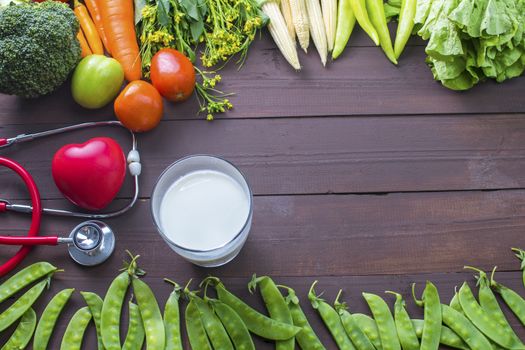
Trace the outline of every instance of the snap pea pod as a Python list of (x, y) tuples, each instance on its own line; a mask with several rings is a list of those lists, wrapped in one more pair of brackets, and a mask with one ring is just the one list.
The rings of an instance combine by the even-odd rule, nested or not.
[(420, 346), (419, 341), (417, 335), (407, 311), (406, 310), (405, 302), (401, 294), (393, 292), (387, 291), (387, 293), (393, 294), (396, 298), (394, 309), (394, 319), (399, 339), (403, 350), (419, 350)]
[(173, 289), (169, 296), (165, 306), (164, 313), (164, 321), (166, 337), (166, 350), (183, 350), (181, 333), (180, 324), (180, 316), (179, 301), (181, 293), (181, 289), (179, 285), (173, 281), (167, 279), (163, 279), (167, 282), (173, 285)]
[(423, 332), (421, 340), (421, 350), (438, 350), (439, 346), (440, 335), (442, 320), (441, 304), (438, 291), (434, 284), (427, 280), (425, 289), (423, 293), (422, 300), (417, 300), (415, 296), (415, 284), (412, 285), (412, 291), (416, 305), (424, 307), (424, 321)]
[(396, 64), (398, 63), (393, 50), (392, 43), (390, 36), (390, 33), (388, 28), (384, 11), (384, 5), (383, 0), (366, 0), (366, 6), (370, 19), (370, 20), (377, 32), (379, 37), (379, 41), (382, 48), (387, 57), (392, 63)]
[(369, 306), (376, 321), (383, 349), (386, 350), (401, 350), (401, 346), (399, 340), (394, 320), (389, 308), (385, 301), (377, 295), (369, 293), (362, 293)]
[(508, 349), (524, 349), (520, 345), (520, 341), (513, 338), (513, 332), (501, 327), (493, 316), (481, 307), (476, 299), (467, 283), (464, 282), (458, 293), (461, 306), (467, 317), (485, 336), (501, 346)]
[(356, 23), (356, 16), (355, 16), (351, 6), (351, 0), (339, 0), (338, 9), (337, 29), (336, 32), (334, 48), (332, 52), (332, 59), (337, 59), (341, 55), (345, 48), (352, 33)]
[(98, 350), (104, 350), (104, 346), (102, 341), (101, 330), (101, 313), (103, 304), (103, 300), (97, 294), (90, 292), (80, 292), (84, 299), (92, 314), (93, 320), (95, 325), (97, 336), (98, 346)]
[(44, 310), (37, 325), (34, 338), (33, 347), (34, 350), (43, 350), (47, 349), (48, 344), (58, 319), (63, 309), (71, 297), (71, 296), (75, 289), (64, 289), (55, 295), (48, 304)]
[(101, 314), (101, 334), (104, 347), (108, 350), (121, 350), (120, 333), (120, 317), (122, 310), (124, 299), (130, 284), (130, 277), (128, 272), (124, 271), (115, 278), (110, 285), (104, 299)]
[(347, 334), (337, 311), (315, 293), (315, 286), (319, 281), (314, 281), (309, 291), (308, 296), (313, 308), (317, 310), (322, 319), (340, 350), (355, 350), (355, 348)]
[(395, 57), (398, 59), (401, 55), (412, 33), (414, 26), (415, 22), (414, 22), (416, 11), (417, 4), (417, 0), (401, 0), (401, 7), (399, 17), (397, 30), (394, 45), (394, 49)]
[(92, 318), (91, 312), (89, 311), (89, 307), (86, 306), (78, 310), (73, 316), (67, 327), (63, 337), (61, 345), (60, 350), (79, 350), (81, 349), (84, 336), (87, 327)]
[(518, 318), (523, 325), (525, 325), (525, 300), (517, 293), (511, 289), (499, 283), (494, 280), (495, 269), (492, 271), (490, 283), (492, 289), (500, 295), (507, 305), (511, 310)]
[(463, 313), (463, 311), (459, 302), (459, 299), (458, 294), (456, 291), (455, 293), (451, 300), (449, 304), (449, 306), (460, 313), (464, 314)]
[(442, 304), (442, 317), (443, 323), (447, 326), (459, 336), (460, 336), (470, 349), (475, 350), (493, 350), (491, 343), (485, 337), (465, 316), (447, 305)]
[(193, 300), (190, 300), (186, 308), (185, 315), (186, 328), (189, 341), (192, 349), (197, 350), (213, 350), (203, 325), (200, 315), (199, 311)]
[(276, 321), (260, 313), (245, 303), (240, 299), (226, 289), (223, 283), (217, 277), (207, 277), (200, 285), (206, 285), (210, 284), (215, 287), (219, 300), (220, 300), (232, 308), (241, 318), (251, 332), (267, 339), (274, 340), (285, 340), (294, 337), (301, 329), (292, 325)]
[(49, 275), (57, 271), (56, 267), (46, 262), (38, 262), (26, 267), (18, 272), (0, 285), (0, 303), (4, 301), (18, 292), (27, 286), (31, 284), (41, 278)]
[(50, 283), (50, 277), (48, 277), (35, 285), (30, 289), (26, 292), (16, 301), (8, 308), (0, 314), (0, 332), (5, 330), (17, 321), (34, 303)]
[(128, 329), (124, 344), (122, 350), (138, 350), (142, 349), (145, 338), (145, 332), (140, 311), (137, 305), (130, 301), (128, 305), (129, 305), (129, 322)]
[(365, 31), (375, 44), (376, 46), (380, 46), (380, 41), (379, 36), (370, 19), (367, 9), (365, 0), (350, 0), (350, 4), (357, 21), (362, 29)]
[(210, 304), (224, 326), (236, 350), (255, 350), (255, 346), (251, 337), (248, 329), (238, 314), (230, 307), (224, 303), (216, 299), (212, 299), (206, 298), (206, 301)]
[[(249, 288), (250, 292), (254, 292), (258, 284), (261, 294), (266, 307), (271, 318), (277, 321), (293, 325), (293, 320), (289, 309), (284, 298), (272, 279), (267, 276), (258, 277), (258, 279), (254, 273), (252, 280), (249, 284)], [(289, 339), (276, 341), (276, 350), (295, 350), (295, 338), (293, 337)]]
[[(468, 350), (469, 348), (461, 338), (453, 331), (449, 328), (445, 326), (441, 326), (440, 339), (440, 344), (448, 346), (454, 348), (462, 350)], [(422, 338), (424, 324), (424, 320), (416, 319), (412, 319), (411, 321), (413, 325), (415, 331), (418, 338)]]
[(37, 317), (35, 311), (30, 307), (22, 316), (18, 325), (13, 333), (6, 343), (2, 347), (0, 350), (22, 350), (26, 348), (30, 341), (34, 333), (37, 321)]
[(363, 314), (359, 313), (355, 313), (351, 316), (360, 328), (365, 334), (372, 343), (377, 350), (382, 350), (382, 346), (378, 328), (376, 322), (370, 316)]
[(302, 329), (295, 337), (301, 349), (306, 350), (326, 350), (324, 346), (320, 341), (299, 304), (299, 299), (293, 289), (285, 286), (278, 286), (285, 289), (288, 293), (287, 297), (285, 298), (293, 320), (294, 325)]
[(338, 313), (340, 317), (342, 323), (347, 335), (350, 339), (355, 347), (359, 350), (376, 350), (372, 343), (361, 329), (357, 324), (352, 316), (348, 310), (347, 306), (345, 302), (338, 302), (342, 292), (341, 289), (335, 298), (334, 304), (334, 308)]
[(521, 264), (520, 267), (522, 271), (522, 277), (524, 287), (525, 285), (525, 251), (519, 248), (511, 248), (512, 251), (516, 253), (516, 257), (520, 260)]
[(137, 277), (133, 277), (132, 280), (133, 291), (141, 314), (145, 332), (147, 349), (165, 349), (165, 340), (166, 340), (164, 323), (160, 309), (154, 294), (150, 287), (144, 282)]

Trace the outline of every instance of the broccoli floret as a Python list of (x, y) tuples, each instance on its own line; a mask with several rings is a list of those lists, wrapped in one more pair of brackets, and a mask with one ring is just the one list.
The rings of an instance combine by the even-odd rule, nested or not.
[(79, 30), (79, 23), (73, 11), (65, 4), (53, 1), (48, 1), (41, 3), (26, 3), (8, 6), (0, 8), (0, 93), (22, 96), (28, 98), (33, 98), (48, 94), (64, 83), (70, 73), (78, 63), (81, 57), (81, 49), (76, 36)]

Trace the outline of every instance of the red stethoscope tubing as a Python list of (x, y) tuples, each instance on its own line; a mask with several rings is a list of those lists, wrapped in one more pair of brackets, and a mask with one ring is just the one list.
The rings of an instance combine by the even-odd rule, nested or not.
[[(40, 245), (45, 244), (50, 245), (54, 245), (58, 244), (58, 237), (37, 237), (39, 232), (42, 213), (42, 208), (40, 194), (33, 178), (21, 165), (14, 161), (6, 158), (0, 157), (0, 165), (9, 168), (19, 175), (24, 182), (29, 192), (33, 206), (31, 226), (26, 237), (14, 237), (8, 236), (0, 237), (0, 244), (18, 245), (23, 244), (17, 253), (6, 262), (0, 266), (0, 276), (7, 274), (17, 266), (29, 253), (33, 245)], [(0, 207), (0, 212), (7, 210), (4, 202)], [(3, 140), (4, 139), (0, 139), (0, 146)]]

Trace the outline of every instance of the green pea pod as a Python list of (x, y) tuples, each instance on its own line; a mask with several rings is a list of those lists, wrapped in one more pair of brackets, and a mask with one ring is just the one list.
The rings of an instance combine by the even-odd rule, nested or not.
[(302, 329), (295, 337), (301, 349), (306, 350), (326, 350), (308, 321), (308, 320), (302, 309), (299, 304), (299, 299), (296, 295), (295, 291), (291, 288), (283, 286), (279, 287), (285, 288), (288, 292), (286, 299), (293, 321), (294, 325)]
[(0, 350), (8, 350), (25, 349), (29, 343), (34, 333), (37, 321), (37, 317), (35, 311), (30, 307), (22, 316), (18, 325), (13, 333), (6, 343), (2, 347)]
[(186, 329), (190, 345), (192, 349), (197, 350), (213, 350), (207, 335), (198, 309), (193, 300), (190, 300), (186, 308), (185, 315)]
[(50, 283), (50, 276), (37, 284), (30, 289), (25, 293), (16, 301), (0, 315), (0, 332), (5, 330), (17, 321), (34, 303)]
[(377, 325), (374, 319), (367, 315), (359, 313), (355, 313), (351, 316), (360, 328), (365, 333), (368, 338), (372, 343), (377, 350), (382, 350), (382, 345)]
[(345, 48), (352, 33), (356, 23), (356, 16), (355, 16), (351, 6), (351, 0), (339, 0), (338, 9), (338, 15), (336, 35), (334, 48), (332, 52), (332, 59), (337, 59), (341, 55)]
[[(281, 322), (293, 325), (293, 320), (289, 309), (284, 298), (272, 279), (266, 275), (258, 278), (254, 274), (251, 283), (250, 281), (249, 288), (250, 292), (253, 292), (259, 284), (261, 295), (271, 318)], [(295, 350), (295, 338), (293, 337), (287, 340), (281, 340), (276, 342), (276, 350)]]
[(370, 20), (374, 27), (377, 31), (379, 38), (380, 44), (383, 50), (387, 57), (392, 63), (396, 64), (398, 63), (394, 53), (390, 36), (390, 33), (388, 28), (384, 11), (384, 7), (383, 0), (366, 0), (366, 5)]
[(317, 310), (322, 319), (340, 350), (356, 350), (345, 330), (337, 311), (317, 295), (314, 288), (318, 281), (314, 281), (309, 291), (308, 296), (313, 308)]
[(380, 41), (379, 36), (370, 19), (367, 9), (365, 0), (350, 0), (350, 4), (357, 21), (362, 29), (366, 32), (373, 41), (377, 47), (380, 45)]
[(166, 278), (165, 281), (172, 284), (174, 288), (167, 300), (164, 311), (164, 319), (166, 338), (166, 350), (183, 350), (181, 333), (180, 324), (180, 316), (179, 303), (181, 287), (178, 284)]
[(89, 307), (83, 307), (76, 312), (73, 316), (67, 327), (63, 337), (61, 345), (60, 350), (80, 350), (82, 346), (84, 335), (88, 325), (92, 318), (91, 312), (89, 311)]
[(267, 339), (274, 340), (285, 340), (294, 337), (301, 329), (292, 325), (276, 321), (260, 313), (245, 303), (240, 299), (226, 289), (223, 283), (217, 277), (207, 277), (201, 284), (210, 284), (214, 286), (217, 292), (218, 299), (232, 308), (241, 318), (251, 332)]
[(388, 291), (386, 292), (395, 295), (396, 299), (394, 307), (394, 319), (399, 339), (403, 350), (419, 350), (420, 346), (419, 341), (417, 335), (407, 311), (406, 312), (405, 302), (401, 294), (393, 292)]
[(236, 350), (255, 350), (255, 346), (248, 330), (246, 326), (238, 314), (229, 306), (216, 299), (206, 299), (210, 304), (224, 326)]
[(397, 29), (395, 41), (394, 45), (394, 49), (395, 57), (399, 59), (412, 33), (414, 26), (414, 22), (416, 11), (417, 4), (417, 0), (402, 0)]
[(127, 333), (124, 344), (122, 350), (138, 350), (142, 349), (145, 338), (145, 333), (142, 319), (141, 314), (139, 308), (135, 303), (129, 302), (129, 324)]
[(215, 349), (233, 350), (234, 348), (226, 330), (217, 315), (216, 315), (208, 304), (194, 293), (188, 291), (189, 298), (193, 301), (199, 311), (202, 323), (214, 350)]
[(137, 277), (133, 277), (132, 282), (134, 294), (142, 317), (146, 338), (146, 344), (148, 349), (165, 349), (165, 328), (160, 309), (154, 294), (150, 287), (144, 282)]
[(41, 278), (49, 275), (57, 271), (56, 267), (46, 262), (39, 262), (26, 267), (18, 272), (0, 285), (0, 303), (4, 301), (18, 292), (27, 286), (31, 284)]
[(97, 336), (98, 346), (98, 350), (104, 350), (104, 347), (101, 334), (101, 316), (103, 301), (97, 294), (90, 292), (80, 292), (84, 299), (92, 314), (96, 330)]
[(124, 299), (130, 284), (130, 279), (128, 271), (124, 271), (113, 280), (105, 296), (101, 312), (101, 334), (104, 346), (106, 350), (121, 350), (120, 333), (120, 318), (124, 301)]
[(470, 349), (475, 350), (493, 350), (491, 343), (487, 339), (465, 316), (447, 305), (442, 304), (442, 317), (443, 323), (447, 326), (459, 336), (460, 336)]
[(424, 323), (423, 332), (421, 340), (421, 350), (437, 350), (439, 347), (439, 343), (442, 320), (441, 304), (438, 291), (434, 284), (427, 280), (423, 296), (421, 301), (417, 300), (415, 296), (415, 284), (412, 285), (412, 291), (416, 304), (424, 307)]
[(387, 304), (382, 298), (377, 295), (369, 293), (361, 293), (367, 302), (372, 313), (375, 318), (381, 341), (383, 350), (401, 350), (394, 319)]
[(341, 289), (338, 294), (334, 303), (334, 308), (339, 314), (341, 321), (346, 332), (348, 336), (357, 349), (362, 350), (376, 350), (372, 343), (366, 335), (357, 324), (352, 316), (348, 310), (346, 303), (338, 302), (342, 291)]
[[(440, 344), (450, 347), (462, 350), (467, 350), (469, 349), (466, 343), (453, 331), (449, 328), (445, 326), (441, 326), (440, 339)], [(414, 329), (418, 338), (421, 338), (423, 333), (424, 320), (416, 319), (411, 320)]]
[(495, 267), (492, 272), (490, 284), (492, 288), (496, 292), (500, 295), (506, 304), (511, 310), (518, 318), (523, 325), (525, 325), (525, 300), (517, 293), (511, 289), (495, 281), (494, 279)]
[(522, 277), (524, 287), (525, 285), (525, 251), (519, 248), (511, 248), (512, 251), (516, 253), (516, 257), (520, 260), (521, 264), (520, 267), (522, 271)]
[(44, 310), (37, 325), (34, 338), (33, 347), (34, 350), (43, 350), (47, 349), (48, 344), (58, 319), (64, 307), (70, 299), (74, 289), (64, 289), (53, 297)]
[(455, 293), (451, 300), (449, 304), (449, 306), (458, 312), (463, 314), (463, 311), (459, 302), (459, 299), (458, 294), (456, 291)]

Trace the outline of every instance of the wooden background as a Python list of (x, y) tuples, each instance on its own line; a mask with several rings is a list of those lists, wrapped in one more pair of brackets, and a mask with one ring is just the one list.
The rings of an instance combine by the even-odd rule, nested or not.
[[(296, 288), (309, 319), (328, 349), (336, 348), (305, 296), (312, 281), (319, 279), (318, 291), (324, 290), (326, 298), (332, 302), (339, 288), (344, 288), (344, 297), (353, 312), (369, 312), (361, 296), (362, 291), (381, 293), (392, 305), (394, 297), (382, 294), (387, 289), (404, 293), (412, 316), (423, 316), (409, 296), (410, 283), (417, 282), (420, 291), (427, 278), (438, 285), (443, 302), (448, 302), (456, 286), (467, 280), (474, 286), (473, 274), (462, 269), (467, 264), (488, 270), (498, 264), (497, 280), (524, 294), (518, 260), (512, 254), (509, 247), (525, 245), (525, 118), (525, 79), (516, 79), (500, 85), (489, 81), (465, 93), (451, 92), (434, 81), (424, 61), (424, 43), (413, 39), (397, 67), (390, 64), (379, 48), (372, 47), (363, 33), (357, 30), (345, 54), (324, 70), (313, 46), (308, 55), (300, 54), (303, 70), (297, 73), (286, 63), (266, 32), (255, 42), (244, 67), (239, 72), (233, 65), (223, 70), (223, 91), (237, 93), (231, 99), (236, 109), (209, 123), (196, 116), (197, 104), (195, 99), (177, 107), (166, 102), (166, 112), (160, 128), (138, 137), (143, 163), (141, 200), (129, 214), (107, 222), (118, 232), (115, 255), (103, 266), (82, 269), (70, 260), (65, 247), (36, 247), (25, 264), (45, 259), (66, 270), (55, 277), (51, 289), (37, 302), (38, 314), (55, 292), (67, 287), (97, 292), (102, 296), (123, 262), (125, 248), (142, 256), (138, 262), (148, 273), (144, 280), (153, 287), (162, 307), (171, 289), (161, 280), (165, 276), (185, 284), (191, 277), (197, 281), (210, 274), (221, 277), (230, 289), (263, 311), (260, 295), (249, 295), (246, 285), (253, 273), (271, 275), (279, 283)], [(149, 209), (151, 189), (162, 170), (180, 157), (199, 153), (219, 155), (235, 163), (247, 176), (255, 195), (254, 221), (250, 236), (240, 255), (228, 265), (214, 269), (197, 268), (181, 259), (164, 243), (153, 227)], [(34, 101), (0, 95), (0, 138), (86, 121), (114, 119), (111, 106), (97, 111), (84, 110), (73, 102), (67, 84), (55, 94)], [(50, 138), (0, 151), (1, 156), (13, 158), (29, 169), (36, 179), (47, 206), (68, 207), (51, 179), (50, 162), (55, 151), (68, 142), (83, 142), (94, 136), (114, 136), (128, 151), (130, 142), (125, 131), (103, 128)], [(0, 169), (0, 197), (25, 202), (29, 198), (21, 182), (7, 170)], [(29, 225), (29, 218), (15, 214), (2, 214), (0, 233), (22, 235)], [(50, 349), (58, 349), (63, 332), (73, 312), (84, 304), (76, 292), (56, 328)], [(66, 234), (80, 221), (45, 217), (41, 235)], [(122, 205), (131, 195), (129, 178), (115, 204)], [(83, 348), (96, 349), (95, 334), (91, 326)], [(258, 349), (271, 349), (273, 344), (256, 338)], [(0, 256), (3, 261), (15, 250), (2, 246)], [(513, 316), (508, 316), (522, 337), (525, 333)], [(2, 344), (11, 330), (0, 335)]]

